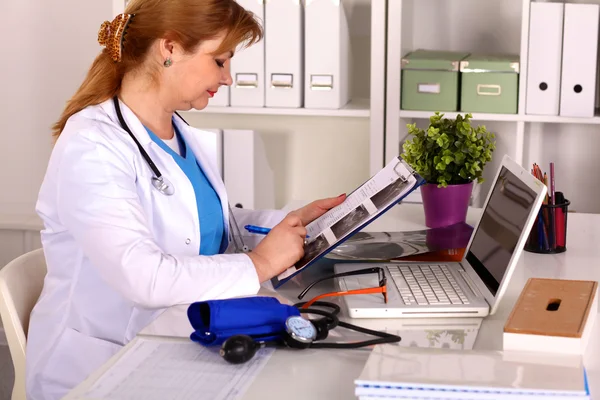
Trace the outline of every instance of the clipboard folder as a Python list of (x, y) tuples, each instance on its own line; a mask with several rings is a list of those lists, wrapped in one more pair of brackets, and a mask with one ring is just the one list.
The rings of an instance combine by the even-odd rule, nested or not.
[(345, 201), (308, 225), (307, 229), (309, 240), (304, 247), (304, 257), (293, 266), (271, 279), (272, 286), (276, 289), (295, 276), (301, 271), (315, 263), (334, 249), (382, 215), (420, 186), (425, 183), (424, 179), (403, 160), (399, 156), (395, 158), (376, 174), (348, 195)]

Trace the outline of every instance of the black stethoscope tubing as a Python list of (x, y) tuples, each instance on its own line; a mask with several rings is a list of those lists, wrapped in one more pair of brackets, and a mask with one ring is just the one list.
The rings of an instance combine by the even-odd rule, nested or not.
[[(162, 181), (162, 175), (159, 169), (154, 163), (148, 154), (144, 149), (130, 129), (126, 123), (122, 114), (119, 101), (117, 96), (113, 96), (113, 101), (118, 119), (121, 126), (130, 136), (136, 144), (142, 156), (152, 170), (154, 174), (156, 179)], [(175, 113), (186, 125), (190, 125), (176, 112)]]

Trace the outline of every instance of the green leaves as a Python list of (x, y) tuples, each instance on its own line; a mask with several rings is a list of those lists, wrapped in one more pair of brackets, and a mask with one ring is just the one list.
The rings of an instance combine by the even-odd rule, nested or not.
[(456, 119), (450, 119), (444, 118), (444, 114), (437, 112), (430, 117), (430, 124), (426, 130), (417, 128), (415, 124), (407, 124), (409, 139), (404, 142), (402, 158), (408, 163), (429, 183), (436, 183), (440, 186), (444, 187), (450, 184), (457, 184), (466, 183), (475, 180), (479, 183), (483, 182), (482, 174), (484, 166), (492, 159), (492, 154), (496, 147), (495, 135), (487, 130), (484, 125), (473, 127), (470, 121), (472, 114), (457, 115)]

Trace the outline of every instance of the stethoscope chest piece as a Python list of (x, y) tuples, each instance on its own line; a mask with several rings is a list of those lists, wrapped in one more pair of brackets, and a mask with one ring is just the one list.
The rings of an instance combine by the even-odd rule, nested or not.
[(169, 196), (173, 195), (175, 191), (174, 186), (166, 179), (162, 176), (158, 177), (154, 176), (153, 178), (152, 176), (152, 184), (160, 193), (164, 195)]

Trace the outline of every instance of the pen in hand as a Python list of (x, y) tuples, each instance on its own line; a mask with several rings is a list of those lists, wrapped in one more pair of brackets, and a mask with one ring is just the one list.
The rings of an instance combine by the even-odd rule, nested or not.
[(247, 231), (251, 233), (267, 235), (270, 231), (272, 229), (268, 228), (251, 225), (245, 225), (245, 227), (244, 227)]
[[(252, 225), (245, 225), (245, 227), (244, 227), (247, 231), (251, 233), (267, 235), (271, 230), (270, 228), (261, 227)], [(309, 238), (308, 234), (306, 237)]]

